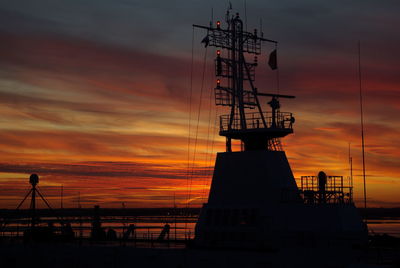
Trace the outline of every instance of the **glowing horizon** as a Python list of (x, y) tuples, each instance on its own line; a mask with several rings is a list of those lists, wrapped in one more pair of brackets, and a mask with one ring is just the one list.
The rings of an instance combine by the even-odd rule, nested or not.
[[(15, 208), (29, 188), (28, 180), (31, 173), (40, 175), (39, 187), (54, 207), (59, 207), (60, 187), (64, 188), (64, 207), (76, 207), (79, 194), (82, 206), (121, 207), (123, 201), (127, 207), (160, 207), (185, 206), (189, 198), (191, 207), (205, 202), (216, 152), (225, 151), (224, 139), (218, 136), (218, 115), (225, 111), (215, 107), (211, 89), (215, 86), (212, 62), (215, 51), (209, 48), (204, 89), (200, 106), (201, 72), (205, 50), (200, 43), (204, 33), (195, 31), (193, 91), (191, 109), (189, 105), (191, 68), (191, 27), (192, 23), (207, 24), (209, 1), (201, 4), (181, 0), (182, 13), (165, 7), (161, 1), (156, 8), (146, 3), (134, 4), (121, 3), (92, 5), (88, 10), (78, 3), (57, 6), (50, 3), (35, 6), (27, 1), (25, 5), (5, 4), (0, 9), (0, 153), (0, 208)], [(278, 52), (281, 94), (296, 95), (297, 99), (282, 101), (282, 111), (293, 112), (296, 119), (294, 133), (282, 141), (295, 177), (315, 175), (322, 169), (329, 175), (349, 176), (348, 147), (351, 142), (354, 173), (355, 199), (357, 205), (362, 206), (361, 150), (357, 66), (357, 41), (361, 39), (364, 101), (368, 206), (374, 207), (400, 207), (400, 145), (395, 143), (400, 133), (400, 93), (398, 37), (393, 35), (400, 20), (388, 3), (377, 13), (375, 3), (365, 3), (365, 13), (361, 12), (360, 3), (353, 2), (345, 8), (338, 4), (308, 6), (291, 1), (270, 7), (263, 3), (248, 1), (248, 7), (270, 27), (264, 29), (264, 35), (280, 41)], [(266, 68), (266, 56), (273, 47), (266, 46), (260, 59), (256, 83), (261, 92), (276, 91), (276, 73)], [(195, 158), (193, 162), (198, 114), (201, 110)], [(216, 4), (215, 14), (224, 14), (225, 6)], [(188, 135), (191, 139), (188, 170)], [(249, 25), (258, 25), (258, 21), (250, 17)], [(188, 173), (193, 174), (192, 180), (188, 180)]]

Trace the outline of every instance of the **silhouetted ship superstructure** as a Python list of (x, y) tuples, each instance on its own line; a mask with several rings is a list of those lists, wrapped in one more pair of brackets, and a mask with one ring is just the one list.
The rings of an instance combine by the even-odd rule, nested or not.
[[(203, 205), (195, 230), (195, 237), (188, 248), (161, 249), (153, 247), (153, 242), (169, 242), (171, 226), (167, 223), (153, 240), (150, 236), (140, 242), (151, 242), (151, 249), (136, 245), (136, 232), (139, 227), (132, 223), (118, 236), (114, 230), (103, 228), (99, 207), (95, 208), (90, 227), (90, 245), (36, 245), (32, 248), (16, 245), (3, 247), (1, 252), (18, 267), (26, 267), (36, 260), (36, 264), (58, 263), (57, 267), (104, 267), (244, 267), (347, 267), (356, 263), (357, 267), (368, 267), (358, 259), (367, 240), (367, 229), (354, 205), (352, 197), (352, 181), (339, 176), (327, 176), (323, 171), (316, 176), (303, 176), (297, 185), (279, 139), (293, 133), (294, 118), (292, 113), (280, 111), (280, 100), (295, 98), (288, 95), (264, 93), (257, 89), (255, 82), (255, 71), (264, 41), (276, 45), (278, 42), (264, 38), (262, 33), (244, 31), (239, 14), (231, 15), (228, 9), (225, 26), (218, 21), (215, 26), (193, 26), (206, 30), (207, 34), (202, 42), (207, 46), (216, 47), (215, 72), (216, 77), (215, 100), (217, 105), (226, 106), (230, 113), (220, 117), (220, 135), (226, 137), (226, 152), (219, 152), (217, 156), (208, 202)], [(119, 241), (122, 246), (132, 238), (137, 248), (114, 245), (112, 249), (95, 244), (106, 240)], [(270, 55), (269, 64), (272, 69), (277, 69), (276, 48)], [(39, 219), (35, 216), (35, 202), (31, 201), (33, 231)], [(32, 176), (31, 181), (32, 187), (32, 200), (35, 200), (37, 176)], [(241, 142), (242, 150), (233, 152), (231, 145), (234, 140)], [(19, 259), (21, 254), (30, 258)], [(42, 262), (41, 257), (50, 260)]]
[[(294, 98), (294, 96), (264, 93), (258, 90), (255, 84), (255, 69), (258, 65), (257, 56), (261, 54), (262, 43), (278, 43), (262, 37), (262, 33), (244, 31), (243, 23), (238, 14), (231, 16), (228, 11), (225, 27), (218, 21), (215, 26), (194, 26), (206, 30), (207, 34), (203, 41), (206, 46), (216, 47), (215, 72), (217, 79), (215, 90), (215, 105), (228, 106), (230, 114), (220, 116), (220, 135), (226, 137), (226, 151), (217, 154), (213, 177), (208, 201), (203, 207), (196, 228), (195, 245), (199, 247), (214, 248), (267, 249), (276, 250), (291, 247), (324, 247), (332, 249), (358, 247), (367, 241), (367, 230), (353, 203), (351, 182), (337, 176), (327, 176), (323, 171), (316, 176), (308, 176), (302, 177), (301, 189), (297, 186), (287, 159), (281, 145), (280, 139), (292, 133), (295, 120), (291, 112), (280, 112), (280, 100), (286, 98)], [(276, 50), (270, 54), (269, 66), (273, 69), (277, 69)], [(242, 151), (232, 152), (232, 140), (239, 140), (242, 145)], [(270, 111), (264, 112), (264, 104), (268, 104)]]

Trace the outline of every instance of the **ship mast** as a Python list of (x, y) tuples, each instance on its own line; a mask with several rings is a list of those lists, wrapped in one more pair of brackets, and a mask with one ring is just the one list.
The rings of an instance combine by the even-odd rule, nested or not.
[[(345, 186), (343, 176), (328, 176), (323, 172), (319, 172), (318, 176), (301, 176), (301, 189), (297, 185), (285, 153), (281, 148), (280, 139), (293, 132), (294, 119), (291, 113), (281, 112), (280, 99), (285, 98), (294, 98), (294, 96), (264, 93), (257, 89), (255, 82), (255, 68), (262, 63), (257, 61), (264, 43), (273, 43), (275, 50), (270, 53), (268, 64), (273, 70), (277, 69), (276, 48), (276, 41), (263, 38), (262, 33), (244, 31), (242, 21), (238, 14), (230, 16), (229, 8), (224, 25), (219, 22), (209, 27), (193, 25), (208, 32), (202, 42), (207, 46), (216, 46), (215, 71), (216, 78), (215, 97), (216, 105), (226, 106), (229, 112), (221, 116), (219, 134), (226, 138), (226, 152), (218, 152), (208, 199), (203, 205), (195, 230), (194, 246), (207, 249), (219, 248), (224, 250), (237, 249), (283, 252), (277, 259), (277, 265), (281, 264), (285, 250), (310, 252), (315, 249), (315, 244), (322, 249), (316, 254), (322, 259), (330, 258), (324, 252), (331, 253), (332, 247), (339, 255), (348, 256), (347, 250), (354, 245), (363, 245), (367, 239), (364, 226), (351, 199), (352, 186)], [(244, 145), (240, 152), (232, 152), (231, 139), (240, 141)], [(309, 262), (305, 262), (303, 266), (309, 266)], [(307, 245), (311, 237), (312, 243)]]
[[(227, 27), (223, 29), (220, 21), (217, 21), (216, 26), (210, 25), (210, 27), (198, 25), (192, 25), (195, 27), (207, 30), (207, 34), (202, 42), (207, 46), (212, 46), (217, 48), (215, 62), (215, 74), (217, 78), (217, 84), (215, 88), (215, 99), (216, 105), (226, 106), (230, 107), (230, 114), (220, 116), (220, 129), (219, 134), (226, 137), (226, 152), (232, 152), (232, 139), (240, 140), (244, 145), (244, 151), (255, 150), (281, 150), (280, 142), (279, 138), (283, 137), (294, 132), (292, 126), (294, 122), (294, 118), (291, 113), (286, 113), (280, 112), (280, 98), (295, 98), (293, 96), (263, 93), (259, 92), (255, 86), (255, 69), (258, 65), (257, 56), (261, 54), (262, 43), (267, 42), (277, 44), (277, 41), (264, 38), (258, 35), (257, 30), (252, 33), (243, 30), (243, 23), (237, 12), (233, 17), (227, 10), (226, 21)], [(262, 105), (258, 97), (272, 97), (268, 103), (271, 109), (271, 112), (263, 112)], [(257, 112), (248, 113), (247, 110), (256, 108)], [(255, 58), (250, 62), (248, 59), (251, 54)], [(226, 57), (222, 57), (222, 49), (225, 53)]]

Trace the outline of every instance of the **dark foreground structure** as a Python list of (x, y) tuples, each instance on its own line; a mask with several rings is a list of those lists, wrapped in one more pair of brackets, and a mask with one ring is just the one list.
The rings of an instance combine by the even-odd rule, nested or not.
[[(220, 117), (220, 135), (226, 137), (226, 152), (218, 153), (208, 202), (202, 208), (196, 225), (194, 240), (188, 239), (183, 247), (179, 248), (177, 242), (165, 239), (170, 232), (170, 224), (165, 225), (158, 238), (145, 241), (128, 240), (136, 227), (131, 225), (119, 240), (114, 232), (102, 229), (98, 207), (92, 219), (91, 238), (79, 243), (67, 236), (69, 228), (62, 229), (60, 236), (44, 239), (44, 230), (37, 227), (36, 215), (32, 215), (31, 230), (24, 233), (24, 242), (17, 239), (4, 239), (0, 245), (1, 267), (182, 267), (200, 268), (211, 267), (387, 267), (399, 265), (398, 249), (395, 242), (389, 249), (382, 236), (379, 244), (369, 244), (367, 228), (353, 202), (351, 177), (348, 181), (340, 176), (328, 176), (322, 171), (316, 176), (304, 176), (297, 186), (280, 139), (292, 133), (295, 120), (292, 114), (280, 111), (280, 99), (294, 99), (294, 96), (266, 93), (262, 93), (255, 85), (255, 69), (258, 64), (257, 56), (261, 54), (263, 43), (272, 43), (276, 49), (270, 54), (269, 66), (273, 69), (277, 68), (276, 50), (277, 42), (263, 37), (263, 33), (244, 31), (242, 21), (238, 14), (231, 14), (229, 9), (223, 26), (220, 21), (209, 27), (194, 25), (207, 31), (203, 43), (207, 46), (216, 47), (215, 72), (217, 79), (215, 94), (216, 105), (227, 106), (229, 113)], [(234, 152), (231, 145), (235, 139), (241, 143), (241, 150)], [(269, 102), (260, 99), (267, 97)]]
[[(301, 185), (297, 185), (281, 143), (280, 139), (292, 133), (295, 120), (292, 113), (280, 111), (280, 99), (294, 99), (294, 96), (268, 93), (262, 93), (255, 85), (255, 70), (258, 65), (257, 57), (262, 54), (263, 43), (274, 44), (275, 50), (270, 54), (269, 65), (274, 71), (277, 67), (277, 41), (264, 38), (262, 33), (244, 31), (242, 21), (238, 14), (231, 15), (229, 9), (223, 26), (219, 20), (215, 26), (194, 26), (206, 30), (207, 34), (203, 41), (206, 46), (216, 47), (215, 72), (217, 79), (215, 91), (215, 101), (217, 105), (226, 106), (230, 114), (220, 116), (220, 135), (226, 137), (226, 152), (222, 152), (217, 155), (208, 203), (204, 204), (196, 226), (194, 245), (201, 249), (261, 250), (272, 254), (267, 258), (270, 262), (291, 265), (311, 265), (329, 260), (337, 265), (347, 265), (361, 257), (360, 249), (366, 246), (368, 231), (353, 202), (351, 178), (347, 180), (340, 176), (328, 176), (322, 171), (316, 176), (302, 176)], [(242, 145), (240, 151), (232, 151), (232, 140), (238, 140)]]
[[(354, 260), (350, 253), (338, 260), (337, 255), (334, 251), (322, 254), (328, 259), (320, 260), (317, 255), (322, 253), (321, 248), (307, 251), (302, 250), (264, 251), (194, 249), (188, 248), (183, 249), (151, 248), (139, 248), (128, 246), (95, 244), (89, 245), (65, 244), (54, 244), (38, 243), (26, 245), (9, 243), (0, 245), (0, 266), (9, 268), (20, 267), (65, 268), (85, 268), (89, 267), (104, 268), (116, 267), (120, 268), (131, 267), (152, 267), (156, 268), (163, 267), (167, 268), (190, 267), (196, 268), (215, 267), (221, 268), (244, 267), (400, 267), (399, 249), (384, 250), (371, 248), (360, 255), (358, 260)], [(343, 264), (343, 260), (347, 260), (348, 264)]]

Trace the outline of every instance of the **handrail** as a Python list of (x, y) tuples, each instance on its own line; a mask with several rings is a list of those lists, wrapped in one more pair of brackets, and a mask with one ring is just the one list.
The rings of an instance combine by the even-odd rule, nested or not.
[[(256, 112), (251, 113), (245, 113), (246, 119), (246, 129), (265, 129), (267, 128), (291, 130), (294, 122), (294, 117), (293, 119), (292, 113), (286, 112), (277, 112), (275, 115), (275, 126), (273, 123), (273, 117), (271, 112), (265, 112), (263, 113), (267, 127), (264, 127), (261, 115)], [(236, 131), (243, 130), (241, 123), (240, 118), (235, 117), (232, 122), (232, 125), (230, 125), (230, 115), (220, 115), (220, 131), (229, 131), (231, 130)]]
[(300, 186), (298, 184), (299, 192), (305, 202), (310, 204), (319, 203), (322, 199), (324, 203), (353, 203), (353, 188), (350, 183), (343, 178), (343, 176), (327, 176), (326, 184), (323, 188), (318, 185), (319, 183), (318, 176), (301, 176)]

